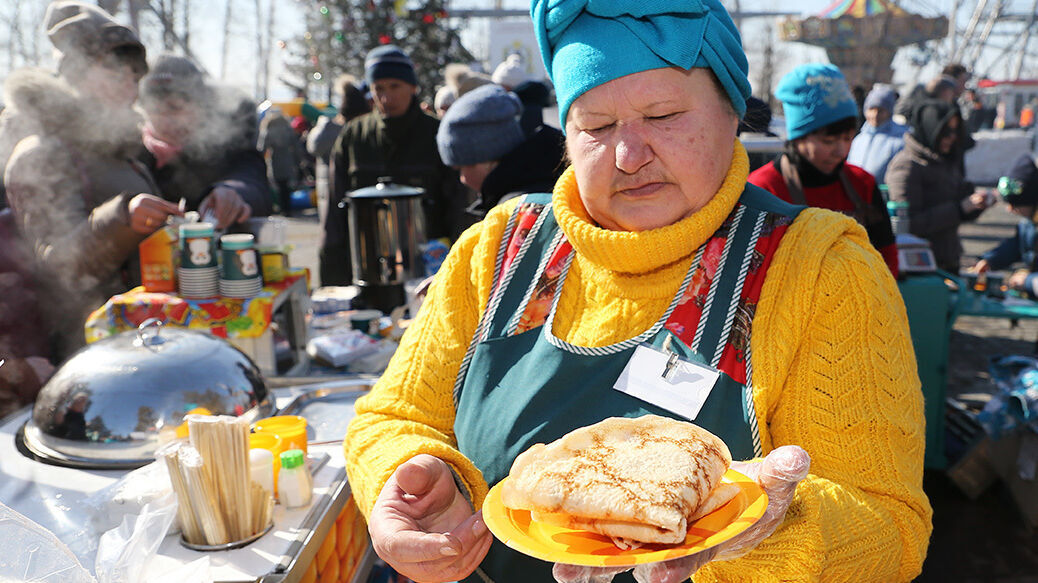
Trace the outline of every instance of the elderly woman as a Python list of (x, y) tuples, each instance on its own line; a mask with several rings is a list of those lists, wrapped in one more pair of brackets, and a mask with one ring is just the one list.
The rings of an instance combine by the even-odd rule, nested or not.
[(912, 110), (909, 133), (905, 135), (905, 148), (896, 155), (889, 164), (886, 177), (891, 200), (908, 202), (908, 211), (910, 232), (929, 241), (938, 267), (953, 274), (959, 273), (962, 248), (957, 229), (962, 222), (974, 220), (994, 201), (983, 192), (975, 190), (973, 184), (965, 179), (959, 163), (959, 142), (962, 138), (962, 118), (958, 107), (939, 100), (928, 100), (920, 103)]
[[(920, 572), (931, 527), (931, 509), (922, 490), (923, 408), (905, 313), (893, 279), (868, 276), (885, 268), (860, 227), (847, 217), (821, 209), (794, 207), (747, 183), (748, 157), (734, 135), (749, 93), (746, 59), (732, 21), (718, 1), (641, 3), (633, 0), (594, 3), (535, 0), (531, 12), (545, 63), (555, 83), (570, 161), (551, 195), (530, 195), (498, 206), (456, 243), (394, 359), (374, 390), (359, 402), (344, 445), (356, 502), (367, 516), (374, 549), (399, 572), (420, 581), (495, 581), (608, 580), (610, 573), (543, 563), (494, 542), (478, 512), (490, 487), (505, 477), (514, 458), (534, 443), (546, 442), (611, 416), (635, 417), (651, 413), (694, 421), (721, 437), (770, 496), (766, 516), (740, 536), (688, 558), (637, 567), (640, 581), (677, 582), (695, 573), (696, 581), (908, 581)], [(640, 344), (661, 346), (666, 340), (685, 357), (710, 364), (722, 371), (698, 414), (681, 415), (651, 392), (644, 401), (613, 388)]]
[(861, 167), (847, 163), (848, 154), (857, 131), (857, 106), (842, 72), (833, 65), (810, 64), (799, 66), (782, 78), (775, 93), (782, 102), (786, 118), (787, 136), (785, 152), (771, 163), (756, 170), (749, 177), (749, 183), (762, 187), (788, 202), (833, 210), (851, 216), (865, 228), (871, 243), (879, 251), (892, 274), (898, 276), (898, 261), (896, 244), (885, 202), (877, 186), (876, 179)]

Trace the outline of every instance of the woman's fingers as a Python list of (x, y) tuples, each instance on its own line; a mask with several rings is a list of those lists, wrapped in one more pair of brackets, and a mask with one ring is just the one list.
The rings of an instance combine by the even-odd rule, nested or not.
[(633, 576), (638, 583), (679, 583), (686, 580), (702, 566), (714, 559), (717, 553), (716, 547), (685, 557), (661, 562), (639, 565), (634, 569)]
[(378, 554), (399, 572), (418, 581), (454, 581), (464, 578), (473, 572), (486, 555), (493, 540), (482, 519), (481, 515), (477, 513), (448, 534), (420, 533), (413, 531), (401, 531), (389, 537), (378, 537), (373, 535), (373, 543), (377, 537), (381, 542), (375, 547)]
[(130, 227), (135, 231), (145, 234), (150, 234), (163, 225), (168, 215), (181, 215), (182, 213), (177, 205), (150, 194), (142, 193), (135, 196), (129, 201), (127, 209), (130, 216)]
[(630, 570), (630, 567), (593, 567), (556, 563), (552, 570), (553, 576), (558, 583), (608, 583), (618, 574)]
[(414, 457), (400, 465), (394, 473), (396, 483), (403, 492), (418, 497), (430, 492), (445, 473), (449, 474), (449, 470), (443, 461), (430, 455), (424, 454)]
[(789, 495), (799, 482), (806, 477), (810, 468), (810, 457), (805, 450), (798, 446), (789, 445), (777, 448), (764, 458), (757, 481), (769, 496), (778, 495)]
[(383, 488), (372, 511), (368, 526), (373, 546), (380, 557), (400, 573), (418, 581), (454, 581), (469, 575), (487, 554), (492, 538), (479, 512), (473, 513), (471, 506), (460, 493), (449, 468), (445, 462), (429, 455), (419, 455), (400, 465)]

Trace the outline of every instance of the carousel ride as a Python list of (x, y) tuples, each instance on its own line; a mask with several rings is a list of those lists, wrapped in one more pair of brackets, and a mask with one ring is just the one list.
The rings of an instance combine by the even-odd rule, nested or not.
[(825, 48), (830, 61), (841, 69), (851, 86), (871, 87), (875, 83), (891, 83), (893, 72), (891, 64), (898, 49), (905, 46), (945, 37), (948, 32), (949, 20), (944, 17), (927, 17), (907, 12), (895, 3), (885, 0), (837, 0), (818, 15), (802, 19), (787, 18), (781, 25), (782, 40), (800, 42)]

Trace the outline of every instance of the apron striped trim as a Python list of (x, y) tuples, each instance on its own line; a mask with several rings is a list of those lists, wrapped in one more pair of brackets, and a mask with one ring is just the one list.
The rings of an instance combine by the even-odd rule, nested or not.
[(558, 283), (558, 289), (554, 295), (549, 313), (543, 326), (543, 334), (546, 340), (555, 347), (575, 354), (587, 356), (603, 356), (618, 353), (643, 343), (653, 337), (665, 324), (689, 285), (698, 268), (706, 248), (704, 243), (696, 254), (678, 290), (667, 309), (658, 321), (651, 327), (637, 336), (611, 345), (600, 347), (584, 347), (572, 344), (557, 338), (552, 331), (554, 319), (564, 283), (570, 269), (574, 253), (568, 256)]
[[(721, 276), (724, 272), (731, 249), (736, 238), (736, 234), (746, 209), (745, 205), (739, 205), (730, 228), (715, 274), (714, 279), (707, 296), (701, 314), (697, 329), (690, 347), (694, 352), (698, 353), (706, 323), (710, 320), (714, 299), (721, 280)], [(719, 344), (719, 348), (723, 348), (723, 344)], [(738, 296), (734, 300), (738, 302)], [(716, 366), (716, 362), (712, 364)]]
[[(563, 241), (565, 236), (561, 229), (558, 229), (546, 251), (548, 252), (542, 254), (535, 276), (531, 280), (519, 306), (527, 306), (530, 302), (533, 295), (540, 281), (540, 276), (545, 272), (547, 265)], [(515, 331), (524, 313), (523, 308), (515, 312), (510, 318), (506, 326), (505, 331), (505, 335), (512, 335)], [(569, 263), (572, 259), (574, 253), (571, 251), (566, 260), (566, 269), (568, 270)], [(559, 278), (559, 289), (560, 289), (565, 276)], [(518, 263), (521, 257), (521, 253), (516, 259), (513, 263)], [(527, 240), (533, 240), (531, 235)]]
[(762, 457), (763, 455), (758, 418), (755, 410), (752, 368), (752, 348), (747, 344), (746, 353), (746, 381), (744, 388), (746, 402), (745, 407), (748, 414), (754, 452), (754, 457)]
[[(552, 212), (550, 204), (544, 207), (516, 254), (511, 263), (507, 272), (502, 275), (500, 271), (500, 264), (495, 269), (495, 281), (500, 280), (486, 312), (485, 319), (487, 323), (477, 341), (485, 341), (490, 330), (490, 324), (493, 320), (504, 296), (504, 292), (508, 287), (518, 267), (529, 250), (547, 218)], [(499, 253), (503, 255), (510, 241), (505, 241), (504, 245), (500, 248)], [(508, 233), (512, 232), (511, 218)], [(517, 216), (518, 208), (513, 218)]]
[[(473, 335), (456, 377), (453, 392), (453, 400), (456, 407), (459, 402), (462, 387), (472, 358), (478, 343), (485, 340), (488, 334), (495, 315), (499, 307), (505, 292), (515, 272), (547, 217), (551, 215), (551, 205), (547, 203), (525, 239), (505, 275), (500, 273), (504, 257), (511, 240), (511, 236), (503, 236), (495, 261), (494, 280), (496, 287), (493, 291), (487, 307)], [(519, 204), (508, 219), (504, 233), (509, 234), (514, 232), (521, 205)]]
[[(727, 345), (731, 330), (740, 301), (751, 261), (755, 253), (757, 244), (762, 230), (766, 214), (758, 211), (748, 245), (742, 260), (735, 289), (724, 322), (722, 332), (711, 362), (712, 367), (717, 368)], [(734, 239), (734, 236), (729, 238)]]

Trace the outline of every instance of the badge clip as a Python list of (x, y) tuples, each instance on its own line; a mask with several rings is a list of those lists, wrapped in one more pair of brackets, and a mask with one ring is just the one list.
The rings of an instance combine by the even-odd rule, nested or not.
[(672, 336), (667, 335), (664, 340), (662, 346), (662, 351), (668, 353), (668, 359), (662, 372), (661, 377), (669, 382), (672, 381), (679, 359), (679, 355), (671, 349), (672, 340)]

